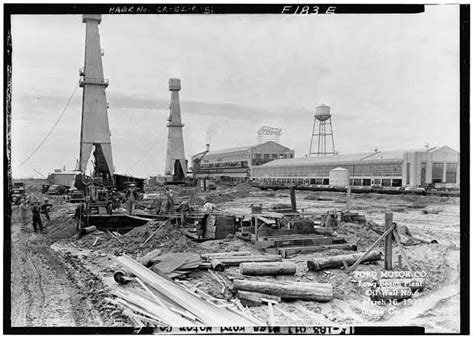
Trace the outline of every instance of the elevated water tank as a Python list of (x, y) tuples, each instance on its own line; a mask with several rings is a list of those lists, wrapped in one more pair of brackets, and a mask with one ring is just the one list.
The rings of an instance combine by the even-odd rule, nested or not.
[(350, 181), (349, 177), (349, 170), (344, 168), (339, 167), (333, 169), (329, 171), (329, 184), (333, 186), (341, 186), (343, 187), (349, 185)]
[(325, 121), (330, 118), (330, 107), (326, 105), (322, 104), (322, 105), (316, 107), (316, 109), (315, 118), (319, 120), (320, 121)]

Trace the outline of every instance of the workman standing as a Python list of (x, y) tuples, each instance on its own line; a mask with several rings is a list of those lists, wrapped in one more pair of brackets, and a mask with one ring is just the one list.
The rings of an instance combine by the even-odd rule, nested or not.
[(129, 185), (129, 188), (126, 195), (128, 205), (129, 215), (133, 215), (135, 210), (135, 204), (138, 197), (137, 192), (134, 184), (133, 183)]
[(38, 229), (41, 233), (43, 231), (43, 227), (41, 217), (41, 210), (39, 202), (34, 201), (32, 208), (32, 213), (33, 227), (35, 232), (38, 233)]
[(166, 214), (169, 214), (170, 212), (174, 213), (175, 212), (174, 203), (174, 192), (170, 187), (166, 187), (165, 191), (166, 201), (167, 199), (166, 206)]
[(50, 217), (49, 213), (50, 209), (52, 206), (52, 204), (48, 203), (48, 201), (46, 198), (44, 202), (41, 206), (41, 213), (44, 214), (48, 222), (50, 222)]
[(27, 214), (28, 208), (28, 204), (25, 198), (21, 198), (20, 204), (19, 207), (19, 219), (21, 226), (21, 230), (26, 230), (26, 229), (28, 222)]

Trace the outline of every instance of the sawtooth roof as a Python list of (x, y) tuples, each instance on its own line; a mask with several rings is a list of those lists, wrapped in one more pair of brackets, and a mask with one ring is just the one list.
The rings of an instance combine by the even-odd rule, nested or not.
[(381, 161), (403, 161), (403, 154), (407, 152), (432, 152), (436, 147), (431, 148), (426, 148), (407, 150), (381, 151), (339, 155), (331, 155), (315, 157), (302, 157), (290, 159), (276, 159), (268, 163), (258, 166), (263, 168), (280, 167), (299, 166), (315, 164), (336, 164), (360, 162)]

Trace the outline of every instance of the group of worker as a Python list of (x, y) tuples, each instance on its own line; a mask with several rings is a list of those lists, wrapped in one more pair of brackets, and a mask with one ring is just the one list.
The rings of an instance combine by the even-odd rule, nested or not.
[[(125, 196), (127, 203), (127, 207), (129, 215), (133, 215), (135, 213), (135, 209), (137, 204), (138, 196), (138, 191), (135, 184), (131, 183), (128, 188)], [(164, 208), (164, 212), (167, 214), (175, 212), (174, 191), (170, 187), (166, 187), (164, 194), (164, 201), (165, 203)], [(159, 212), (162, 211), (162, 200), (158, 200), (157, 213), (161, 213)]]
[(52, 206), (46, 198), (42, 204), (36, 200), (30, 203), (26, 198), (22, 198), (19, 207), (19, 217), (21, 224), (22, 230), (26, 230), (29, 222), (28, 219), (28, 210), (29, 204), (31, 204), (32, 220), (33, 229), (35, 233), (45, 233), (46, 229), (46, 222), (43, 222), (41, 215), (44, 215), (44, 217), (49, 224), (50, 220), (50, 216), (49, 213)]

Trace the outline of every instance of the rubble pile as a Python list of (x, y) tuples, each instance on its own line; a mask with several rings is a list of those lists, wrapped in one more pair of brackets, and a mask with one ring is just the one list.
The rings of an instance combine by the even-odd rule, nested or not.
[(100, 243), (96, 246), (102, 250), (108, 250), (112, 253), (123, 253), (121, 252), (137, 254), (138, 253), (145, 254), (154, 249), (159, 248), (164, 252), (194, 252), (199, 249), (198, 244), (188, 238), (175, 226), (167, 223), (163, 226), (144, 244), (147, 238), (155, 232), (162, 224), (162, 222), (155, 221), (151, 221), (142, 226), (137, 227), (122, 235), (113, 233), (119, 240), (102, 231), (97, 231), (91, 234), (85, 236), (80, 240), (87, 246), (92, 246), (97, 236)]

